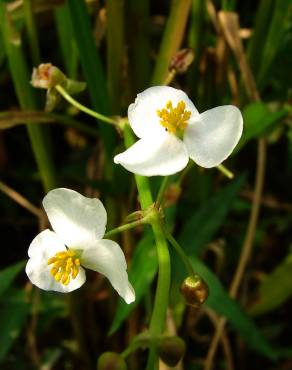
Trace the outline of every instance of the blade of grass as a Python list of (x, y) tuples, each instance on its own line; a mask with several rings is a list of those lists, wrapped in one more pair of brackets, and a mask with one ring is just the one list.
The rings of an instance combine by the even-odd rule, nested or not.
[(269, 72), (271, 67), (280, 48), (283, 41), (285, 35), (288, 31), (288, 22), (291, 18), (292, 9), (290, 0), (276, 0), (274, 9), (272, 15), (272, 19), (269, 20), (269, 30), (264, 39), (265, 44), (262, 56), (262, 61), (257, 81), (258, 86), (262, 90), (270, 80)]
[(71, 22), (69, 10), (67, 2), (62, 6), (57, 8), (54, 13), (58, 36), (59, 41), (63, 59), (64, 67), (67, 75), (72, 79), (76, 79), (77, 75), (78, 59), (77, 47), (73, 35), (73, 28)]
[(149, 83), (150, 77), (150, 52), (149, 29), (149, 10), (150, 5), (148, 0), (130, 0), (126, 2), (127, 7), (127, 20), (126, 24), (128, 27), (127, 36), (129, 43), (129, 66), (132, 90), (134, 96), (139, 92), (146, 88)]
[(191, 0), (173, 0), (170, 13), (165, 29), (154, 71), (151, 83), (154, 85), (158, 85), (162, 83), (165, 79), (167, 75), (168, 71), (168, 67), (171, 59), (180, 47), (184, 33), (190, 9), (191, 5)]
[(107, 20), (106, 36), (107, 38), (107, 82), (108, 90), (111, 102), (112, 111), (116, 114), (119, 114), (120, 110), (122, 87), (122, 67), (124, 55), (124, 0), (106, 0)]
[(261, 0), (258, 8), (256, 14), (255, 25), (250, 42), (249, 41), (247, 52), (248, 59), (253, 72), (254, 76), (257, 76), (262, 61), (263, 47), (263, 43), (266, 38), (267, 32), (273, 12), (275, 0)]
[[(97, 49), (94, 40), (91, 27), (90, 20), (84, 0), (71, 0), (67, 2), (70, 13), (70, 17), (73, 28), (74, 37), (77, 45), (79, 57), (88, 88), (93, 108), (98, 112), (105, 114), (109, 114), (109, 107), (108, 96), (105, 81), (102, 63)], [(114, 147), (114, 140), (115, 136), (112, 128), (102, 124), (100, 127), (101, 134), (104, 140), (106, 153), (110, 157)]]
[[(12, 76), (13, 82), (20, 105), (22, 109), (36, 109), (36, 104), (32, 88), (30, 86), (29, 81), (30, 79), (27, 65), (24, 57), (20, 38), (13, 29), (7, 14), (5, 3), (1, 1), (0, 4), (0, 20), (2, 33), (5, 44), (6, 54), (8, 59), (9, 67)], [(43, 130), (37, 126), (28, 125), (27, 128), (32, 148), (40, 173), (45, 191), (48, 191), (56, 186), (56, 177), (52, 158), (50, 148), (47, 143)]]
[(30, 50), (33, 62), (35, 66), (39, 64), (41, 59), (40, 54), (38, 38), (33, 11), (33, 4), (32, 0), (24, 0), (23, 2), (23, 6), (25, 22), (29, 41)]

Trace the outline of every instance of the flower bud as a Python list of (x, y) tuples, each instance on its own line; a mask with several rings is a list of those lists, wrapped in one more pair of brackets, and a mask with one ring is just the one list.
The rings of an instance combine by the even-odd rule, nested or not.
[(45, 89), (49, 89), (57, 85), (58, 84), (63, 84), (66, 79), (66, 77), (58, 68), (54, 66), (50, 63), (43, 63), (38, 66), (38, 67), (33, 69), (31, 83), (33, 87)]
[(187, 70), (192, 63), (194, 59), (194, 53), (193, 49), (187, 48), (178, 51), (172, 58), (169, 65), (169, 69), (171, 72), (173, 69), (176, 73), (181, 74), (187, 71)]
[(200, 307), (205, 301), (208, 297), (209, 291), (208, 287), (204, 280), (198, 275), (194, 275), (186, 278), (181, 285), (180, 290), (185, 299), (186, 303), (193, 306), (198, 307)]
[(163, 337), (159, 342), (158, 348), (158, 352), (159, 356), (164, 363), (169, 366), (172, 367), (176, 366), (178, 363), (183, 357), (185, 353), (185, 346), (186, 348), (184, 341), (180, 338), (175, 336), (173, 337)]
[(97, 370), (127, 370), (127, 366), (123, 358), (120, 354), (113, 352), (105, 352), (99, 357), (97, 365)]

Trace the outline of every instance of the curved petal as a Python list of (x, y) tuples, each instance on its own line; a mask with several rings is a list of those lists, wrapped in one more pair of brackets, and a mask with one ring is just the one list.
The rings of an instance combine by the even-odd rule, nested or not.
[(105, 209), (101, 201), (95, 198), (87, 198), (75, 191), (63, 188), (59, 188), (51, 191), (43, 198), (43, 205), (53, 229), (64, 243), (66, 245), (72, 249), (84, 249), (89, 244), (97, 238), (101, 239), (104, 234), (107, 217)]
[(165, 130), (159, 122), (160, 120), (156, 111), (165, 108), (167, 102), (171, 101), (175, 107), (180, 101), (184, 101), (186, 105), (186, 110), (191, 111), (191, 119), (198, 116), (198, 112), (192, 102), (184, 92), (180, 90), (167, 86), (154, 86), (145, 90), (137, 96), (134, 103), (129, 106), (128, 111), (128, 118), (131, 126), (136, 135), (140, 138), (149, 138), (154, 136), (159, 137), (163, 137), (165, 134)]
[(243, 126), (243, 121), (241, 113), (237, 107), (230, 105), (217, 107), (202, 113), (196, 120), (190, 121), (190, 123), (186, 129), (184, 139), (190, 157), (199, 165), (206, 168), (217, 166), (229, 156), (238, 142), (242, 134)]
[(183, 142), (174, 135), (168, 134), (163, 140), (152, 137), (154, 138), (141, 139), (124, 152), (114, 157), (114, 162), (121, 165), (131, 172), (144, 176), (169, 175), (179, 172), (187, 165), (189, 159), (186, 148)]
[(101, 240), (97, 240), (95, 245), (85, 250), (81, 257), (81, 264), (86, 268), (99, 272), (107, 277), (114, 288), (123, 299), (129, 304), (135, 300), (135, 293), (131, 285), (128, 280), (126, 261), (122, 250), (118, 244), (110, 240), (105, 239)]
[(59, 238), (56, 233), (49, 230), (45, 230), (37, 235), (31, 243), (27, 254), (31, 257), (27, 263), (26, 268), (26, 273), (33, 284), (44, 290), (51, 290), (61, 292), (69, 292), (79, 288), (86, 281), (84, 269), (80, 269), (76, 278), (71, 280), (69, 284), (66, 286), (56, 281), (50, 273), (51, 267), (48, 263), (48, 259), (53, 256), (58, 252), (66, 250), (65, 246)]

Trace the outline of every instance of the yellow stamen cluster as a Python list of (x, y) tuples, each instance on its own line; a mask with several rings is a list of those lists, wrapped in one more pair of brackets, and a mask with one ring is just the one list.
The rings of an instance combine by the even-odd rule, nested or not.
[(50, 271), (51, 275), (55, 278), (56, 281), (61, 283), (65, 285), (68, 285), (71, 279), (75, 279), (79, 272), (80, 260), (76, 254), (73, 250), (68, 249), (68, 250), (56, 253), (55, 256), (48, 259), (48, 265), (53, 265)]
[(157, 110), (157, 114), (160, 119), (160, 123), (168, 132), (176, 134), (178, 130), (179, 134), (183, 132), (187, 125), (189, 119), (191, 115), (190, 111), (185, 110), (186, 106), (184, 101), (180, 101), (174, 109), (172, 103), (173, 102), (168, 101), (165, 108), (161, 109), (162, 110)]

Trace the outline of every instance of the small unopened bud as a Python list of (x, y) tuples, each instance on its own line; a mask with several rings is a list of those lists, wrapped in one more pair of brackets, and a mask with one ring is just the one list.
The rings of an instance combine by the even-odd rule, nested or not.
[(158, 348), (158, 352), (159, 356), (164, 363), (169, 366), (172, 367), (176, 366), (178, 363), (183, 357), (185, 353), (185, 342), (180, 338), (176, 336), (174, 337), (166, 337), (162, 338), (159, 342)]
[(66, 79), (66, 77), (58, 68), (54, 66), (50, 63), (43, 63), (38, 66), (38, 67), (33, 69), (31, 83), (33, 87), (45, 89), (49, 89), (57, 85), (58, 84), (63, 84)]
[(185, 299), (186, 303), (193, 306), (198, 307), (199, 307), (205, 302), (208, 297), (209, 293), (209, 290), (207, 285), (203, 279), (198, 275), (194, 275), (186, 278), (181, 285), (180, 290)]
[(127, 367), (125, 362), (123, 358), (120, 354), (113, 352), (105, 352), (99, 357), (97, 365), (97, 370), (127, 370)]
[(187, 48), (178, 51), (172, 58), (169, 65), (169, 69), (171, 72), (173, 69), (176, 73), (181, 74), (187, 71), (187, 70), (192, 63), (194, 59), (194, 53), (193, 49)]
[(55, 87), (58, 85), (62, 86), (69, 95), (73, 95), (78, 93), (82, 91), (86, 88), (86, 83), (69, 79), (60, 69), (54, 66), (50, 63), (44, 63), (33, 69), (31, 81), (32, 86), (38, 88), (46, 89), (47, 91), (45, 109), (47, 112), (51, 112), (57, 106), (61, 99), (60, 94)]

